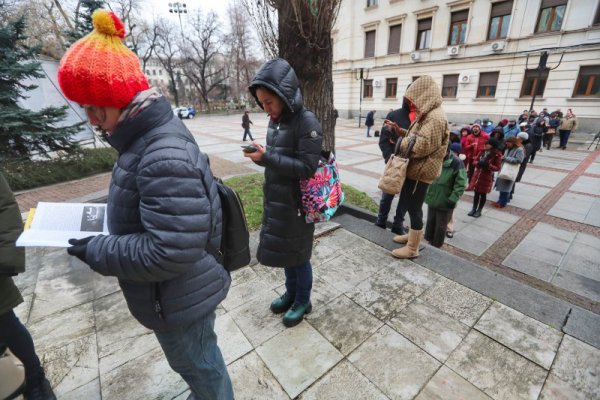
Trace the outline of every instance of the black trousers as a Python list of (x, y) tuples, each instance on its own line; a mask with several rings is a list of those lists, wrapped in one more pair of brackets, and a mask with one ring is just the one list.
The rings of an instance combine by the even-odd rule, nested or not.
[(433, 208), (428, 206), (428, 213), (424, 236), (425, 240), (429, 241), (432, 246), (440, 248), (444, 243), (447, 226), (452, 214), (452, 210), (444, 210)]
[(476, 210), (481, 211), (486, 203), (486, 199), (487, 195), (486, 193), (481, 193), (476, 191), (474, 192), (473, 209)]
[(410, 217), (410, 228), (413, 230), (423, 230), (423, 213), (422, 209), (425, 197), (429, 184), (419, 181), (417, 181), (407, 178), (404, 183), (400, 196), (406, 209)]
[(34, 344), (30, 334), (24, 325), (18, 319), (13, 310), (10, 311), (0, 316), (0, 343), (4, 343), (17, 358), (19, 358), (25, 367), (26, 379), (30, 381), (34, 380), (42, 371), (40, 361), (35, 351)]

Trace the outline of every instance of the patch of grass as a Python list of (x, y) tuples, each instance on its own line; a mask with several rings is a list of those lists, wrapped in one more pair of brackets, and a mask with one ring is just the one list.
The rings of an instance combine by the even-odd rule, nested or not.
[(258, 229), (261, 225), (263, 209), (263, 190), (264, 176), (260, 173), (255, 174), (240, 176), (225, 180), (226, 184), (238, 192), (242, 200), (248, 224), (248, 227), (250, 231)]
[[(262, 222), (263, 204), (263, 194), (262, 190), (264, 179), (263, 174), (258, 173), (256, 174), (247, 175), (231, 178), (225, 181), (226, 184), (236, 190), (240, 196), (244, 205), (245, 212), (250, 230), (254, 230), (259, 228)], [(378, 212), (378, 204), (365, 193), (360, 191), (349, 185), (343, 184), (343, 190), (346, 196), (345, 203), (351, 204), (374, 212)]]
[(345, 202), (368, 210), (374, 212), (378, 212), (379, 206), (374, 200), (365, 193), (349, 185), (342, 184), (342, 189), (345, 194)]
[(99, 173), (111, 171), (114, 164), (117, 158), (117, 152), (111, 148), (99, 148), (95, 149), (79, 149), (70, 155), (50, 160), (28, 161), (30, 160), (4, 162), (2, 171), (10, 186), (13, 191), (24, 190), (81, 178)]

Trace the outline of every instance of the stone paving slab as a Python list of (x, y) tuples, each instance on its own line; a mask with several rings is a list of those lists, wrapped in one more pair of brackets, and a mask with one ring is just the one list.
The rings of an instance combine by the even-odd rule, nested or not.
[(537, 399), (548, 373), (543, 368), (506, 348), (499, 343), (476, 331), (472, 330), (463, 341), (458, 348), (450, 357), (446, 365), (467, 380), (494, 399)]
[[(283, 276), (279, 270), (256, 265), (235, 272), (229, 301), (217, 311), (216, 330), (238, 399), (414, 399), (505, 399), (536, 398), (548, 376), (546, 394), (556, 389), (593, 394), (596, 349), (415, 263), (393, 259), (385, 249), (331, 223), (332, 229), (316, 240), (315, 251), (322, 260), (315, 270), (314, 311), (299, 326), (286, 330), (280, 316), (270, 313), (269, 304), (283, 289)], [(60, 399), (186, 399), (189, 392), (183, 380), (170, 369), (153, 333), (144, 328), (131, 317), (119, 290), (97, 297), (84, 298), (85, 303), (63, 310), (58, 307), (29, 326), (51, 381)], [(20, 281), (23, 285), (44, 288), (61, 274), (52, 271), (81, 266), (55, 263), (61, 257), (57, 251), (54, 258), (42, 258), (36, 283), (31, 276)], [(551, 362), (559, 352), (562, 365), (580, 364), (579, 370), (569, 372), (567, 366), (556, 370)], [(386, 232), (369, 224), (365, 228)], [(32, 308), (36, 307), (36, 297), (32, 295)]]
[(533, 167), (528, 167), (526, 170), (527, 174), (524, 174), (521, 182), (552, 187), (554, 187), (569, 174), (565, 172), (549, 171), (544, 169)]
[[(354, 165), (358, 164), (359, 165), (367, 161), (374, 161), (377, 157), (372, 154), (359, 152), (361, 151), (340, 149), (336, 151), (336, 160), (340, 166), (347, 166)], [(384, 165), (383, 159), (381, 157), (380, 163)]]
[[(550, 192), (550, 188), (543, 187), (529, 184), (526, 182), (518, 182), (515, 187), (515, 193), (512, 200), (510, 200), (509, 205), (515, 207), (527, 210), (531, 210), (538, 204), (540, 200)], [(490, 200), (497, 201), (499, 197), (499, 192), (495, 191), (489, 197)], [(537, 181), (532, 183), (538, 183)]]
[(600, 179), (592, 177), (584, 176), (580, 176), (573, 184), (570, 188), (571, 191), (579, 192), (594, 195), (600, 195)]
[(574, 193), (565, 193), (555, 205), (548, 213), (550, 215), (568, 220), (579, 222), (595, 226), (600, 228), (600, 198)]
[(570, 160), (561, 158), (551, 157), (546, 157), (538, 156), (538, 153), (533, 163), (529, 164), (532, 165), (546, 167), (563, 170), (569, 171), (573, 170), (580, 164), (580, 160)]
[(589, 174), (593, 174), (600, 175), (600, 163), (596, 162), (594, 162), (587, 168), (585, 172)]

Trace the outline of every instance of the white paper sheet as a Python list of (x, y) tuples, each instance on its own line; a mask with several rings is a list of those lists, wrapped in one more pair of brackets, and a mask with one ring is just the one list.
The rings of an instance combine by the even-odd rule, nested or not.
[(40, 246), (69, 247), (68, 240), (72, 238), (78, 239), (99, 234), (108, 234), (106, 211), (106, 204), (90, 203), (58, 203), (40, 202), (36, 208), (30, 226), (24, 231), (16, 242), (16, 246)]

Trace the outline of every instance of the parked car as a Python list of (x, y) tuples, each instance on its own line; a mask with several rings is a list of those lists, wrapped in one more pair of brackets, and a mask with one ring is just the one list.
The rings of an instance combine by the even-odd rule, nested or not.
[(177, 107), (173, 109), (173, 111), (174, 115), (175, 115), (181, 119), (188, 118), (186, 119), (191, 119), (195, 117), (196, 113), (196, 112), (195, 108), (190, 106), (191, 107)]

